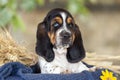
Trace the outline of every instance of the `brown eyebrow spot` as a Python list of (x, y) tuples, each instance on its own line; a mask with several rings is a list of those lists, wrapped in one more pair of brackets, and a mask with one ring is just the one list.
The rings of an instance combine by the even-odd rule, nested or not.
[(72, 22), (72, 18), (70, 16), (69, 18), (68, 16), (67, 21), (68, 24)]
[(57, 16), (57, 18), (56, 16), (53, 20), (53, 22), (57, 22), (56, 21), (60, 24), (62, 24), (62, 19), (61, 18)]

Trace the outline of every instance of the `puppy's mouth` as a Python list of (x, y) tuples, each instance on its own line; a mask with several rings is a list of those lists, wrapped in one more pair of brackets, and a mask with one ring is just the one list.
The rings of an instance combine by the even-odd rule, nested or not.
[(70, 39), (66, 40), (62, 40), (62, 45), (64, 46), (68, 46), (66, 45), (71, 46), (72, 44), (72, 40)]
[(71, 39), (66, 39), (66, 40), (61, 38), (55, 45), (57, 48), (60, 48), (63, 49), (61, 48), (65, 49), (69, 48), (73, 43)]

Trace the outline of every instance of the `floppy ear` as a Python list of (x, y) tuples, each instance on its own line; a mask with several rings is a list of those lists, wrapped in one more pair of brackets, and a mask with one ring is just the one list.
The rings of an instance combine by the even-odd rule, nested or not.
[(53, 45), (52, 45), (48, 36), (47, 31), (45, 25), (45, 23), (43, 22), (38, 24), (37, 32), (37, 36), (35, 37), (37, 37), (36, 50), (37, 54), (43, 57), (46, 61), (51, 62), (54, 58), (54, 53), (52, 49), (53, 49)]
[(72, 46), (69, 48), (68, 47), (67, 60), (72, 63), (78, 62), (84, 58), (85, 56), (85, 52), (82, 39), (80, 31), (77, 25), (74, 26), (76, 27), (74, 33), (75, 31), (75, 39)]

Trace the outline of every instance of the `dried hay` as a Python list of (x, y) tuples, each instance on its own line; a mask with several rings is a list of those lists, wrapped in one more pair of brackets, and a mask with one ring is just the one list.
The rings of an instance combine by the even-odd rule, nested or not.
[(87, 57), (83, 60), (86, 62), (92, 65), (96, 65), (98, 67), (107, 68), (116, 72), (120, 74), (120, 56), (116, 56), (106, 55), (99, 55), (95, 53), (88, 53), (87, 51)]
[(4, 29), (0, 29), (0, 66), (1, 66), (6, 63), (11, 62), (20, 62), (28, 66), (34, 65), (37, 61), (38, 58), (36, 54), (34, 53), (28, 52), (26, 48), (17, 44), (12, 38), (8, 32), (6, 32), (8, 31)]

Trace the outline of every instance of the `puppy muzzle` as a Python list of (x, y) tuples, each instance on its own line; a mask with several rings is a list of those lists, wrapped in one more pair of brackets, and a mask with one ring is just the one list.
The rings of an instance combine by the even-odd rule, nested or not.
[(61, 39), (61, 43), (63, 47), (66, 46), (68, 46), (68, 48), (71, 44), (72, 46), (72, 34), (70, 32), (62, 31), (60, 34)]

